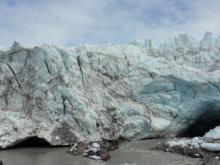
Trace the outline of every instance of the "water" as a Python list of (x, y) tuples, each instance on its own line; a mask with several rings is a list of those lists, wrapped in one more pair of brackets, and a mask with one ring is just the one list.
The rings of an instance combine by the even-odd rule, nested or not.
[(160, 151), (154, 151), (149, 149), (154, 146), (157, 140), (144, 140), (146, 141), (132, 142), (120, 145), (120, 149), (111, 153), (112, 158), (108, 162), (97, 161), (88, 159), (81, 156), (73, 156), (65, 152), (68, 148), (26, 148), (6, 150), (0, 152), (0, 159), (4, 161), (4, 165), (196, 165), (199, 161), (198, 159), (194, 159), (177, 154), (168, 153)]

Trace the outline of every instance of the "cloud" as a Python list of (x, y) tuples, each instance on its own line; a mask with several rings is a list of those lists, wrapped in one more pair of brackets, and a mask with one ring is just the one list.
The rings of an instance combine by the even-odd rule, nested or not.
[(151, 38), (156, 41), (161, 41), (181, 33), (188, 33), (197, 38), (201, 38), (205, 31), (211, 31), (218, 35), (220, 24), (220, 11), (218, 7), (220, 4), (220, 0), (186, 0), (182, 1), (176, 0), (120, 0), (61, 0), (1, 0), (0, 3), (0, 45), (10, 45), (15, 39), (25, 45), (33, 45), (45, 43), (64, 45), (65, 46), (78, 45), (81, 43), (87, 43), (96, 44), (109, 42), (112, 43), (126, 43), (133, 39), (138, 39)]

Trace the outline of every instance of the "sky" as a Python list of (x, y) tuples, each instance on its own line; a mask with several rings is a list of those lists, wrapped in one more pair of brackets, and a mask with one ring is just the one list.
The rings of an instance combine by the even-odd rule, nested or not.
[(102, 44), (106, 43), (119, 44), (124, 44), (136, 39), (142, 40), (146, 38), (151, 39), (156, 42), (162, 41), (181, 33), (188, 33), (197, 39), (201, 39), (206, 31), (210, 31), (217, 35), (220, 33), (220, 0), (0, 0), (0, 46), (7, 46), (11, 45), (13, 41), (17, 41), (24, 45), (30, 46), (44, 44), (42, 43), (55, 44), (65, 46), (76, 46), (83, 43), (94, 44)]

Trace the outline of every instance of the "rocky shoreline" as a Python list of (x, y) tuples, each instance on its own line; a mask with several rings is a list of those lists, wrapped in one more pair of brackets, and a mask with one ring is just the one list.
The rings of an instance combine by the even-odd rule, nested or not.
[(201, 158), (203, 163), (209, 165), (220, 164), (220, 140), (219, 131), (220, 127), (215, 127), (217, 128), (212, 129), (208, 132), (202, 137), (184, 138), (169, 138), (165, 139), (157, 144), (153, 149), (160, 150), (167, 152), (177, 153), (189, 156), (193, 158)]
[[(70, 153), (66, 153), (67, 148), (29, 148), (11, 149), (9, 150), (7, 149), (0, 152), (0, 159), (4, 161), (4, 165), (25, 164), (29, 165), (30, 164), (37, 159), (36, 165), (52, 165), (50, 164), (57, 165), (63, 164), (68, 165), (146, 165), (197, 165), (201, 159), (197, 158), (191, 158), (187, 156), (184, 156), (180, 154), (165, 152), (158, 150), (152, 150), (151, 148), (156, 145), (156, 143), (161, 139), (150, 139), (152, 140), (147, 140), (124, 142), (120, 144), (118, 149), (114, 151), (110, 151), (111, 158), (107, 161), (89, 159), (82, 156), (74, 156)], [(24, 154), (26, 156), (20, 156)]]
[(117, 140), (108, 141), (104, 140), (106, 141), (95, 142), (87, 143), (82, 142), (78, 142), (72, 145), (68, 151), (66, 152), (71, 154), (75, 156), (76, 156), (80, 155), (91, 159), (97, 160), (101, 160), (106, 161), (110, 159), (111, 158), (110, 153), (110, 151), (114, 151), (119, 148), (119, 141)]
[[(196, 158), (201, 160), (195, 165), (220, 165), (220, 150), (218, 146), (220, 141), (216, 139), (215, 140), (211, 139), (206, 139), (203, 137), (196, 137), (192, 138), (166, 138), (158, 139), (158, 142), (153, 145), (150, 149), (153, 150), (161, 150), (165, 152), (176, 153), (190, 157), (195, 159)], [(121, 144), (117, 143), (107, 142), (96, 142), (87, 144), (82, 142), (78, 142), (73, 145), (67, 152), (75, 156), (80, 156), (95, 160), (100, 160), (107, 161), (111, 158), (110, 153), (112, 151), (119, 149)], [(127, 142), (125, 143), (129, 143), (131, 142)]]

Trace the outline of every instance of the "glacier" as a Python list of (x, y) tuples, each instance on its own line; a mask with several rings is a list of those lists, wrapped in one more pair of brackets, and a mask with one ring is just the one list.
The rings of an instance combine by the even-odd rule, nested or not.
[(199, 42), (186, 34), (182, 34), (155, 47), (150, 39), (143, 42), (136, 41), (123, 45), (114, 45), (110, 44), (100, 45), (83, 45), (73, 48), (67, 48), (44, 44), (30, 48), (23, 47), (18, 42), (14, 42), (11, 48), (0, 50), (0, 148), (12, 147), (29, 138), (36, 137), (44, 139), (53, 146), (69, 145), (79, 140), (88, 142), (92, 141), (122, 139), (136, 140), (148, 138), (187, 136), (202, 136), (211, 129), (220, 126), (220, 43), (218, 38), (214, 39), (211, 33), (206, 33), (203, 39)]

